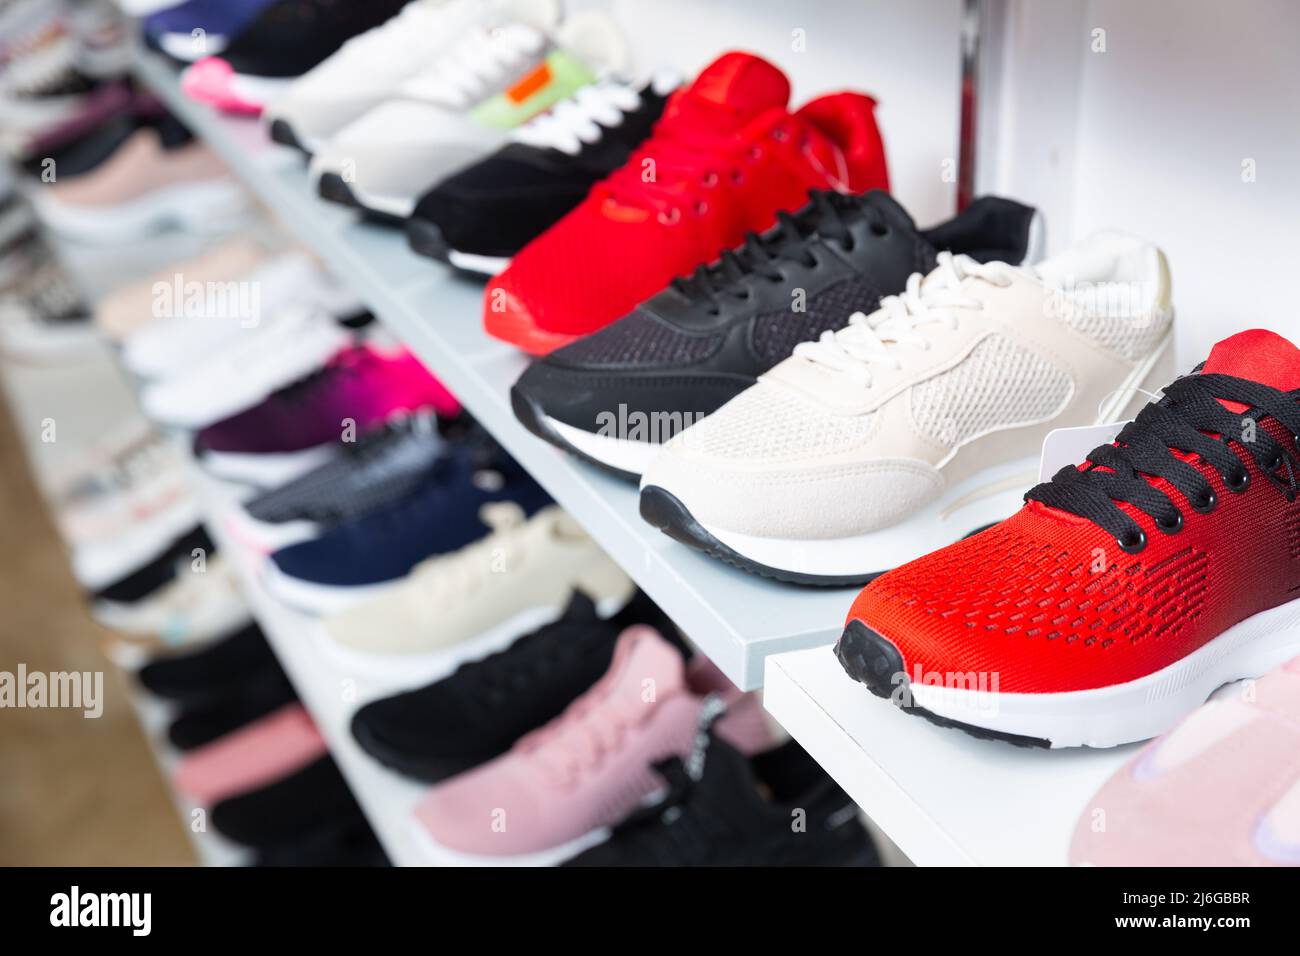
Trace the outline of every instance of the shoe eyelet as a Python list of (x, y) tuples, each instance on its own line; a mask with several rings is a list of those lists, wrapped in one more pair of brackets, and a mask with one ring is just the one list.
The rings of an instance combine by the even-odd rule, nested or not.
[(679, 222), (681, 218), (680, 210), (674, 207), (667, 213), (661, 211), (658, 215), (658, 220), (661, 224), (668, 225), (673, 225)]
[(1217, 505), (1217, 495), (1210, 489), (1204, 496), (1198, 499), (1189, 499), (1189, 504), (1194, 510), (1200, 514), (1208, 514), (1214, 510)]
[(1221, 476), (1227, 488), (1231, 491), (1239, 494), (1245, 491), (1249, 487), (1250, 481), (1250, 475), (1244, 468), (1240, 468), (1225, 475)]
[(709, 207), (706, 202), (701, 201), (695, 204), (694, 209), (695, 214), (701, 216), (707, 214)]
[(717, 173), (713, 172), (709, 172), (701, 179), (702, 185), (708, 188), (714, 187), (718, 184), (719, 180)]
[(732, 185), (741, 185), (744, 181), (744, 175), (742, 171), (738, 170), (733, 170), (731, 173), (729, 178)]
[(1157, 517), (1154, 522), (1156, 527), (1162, 532), (1169, 535), (1178, 533), (1183, 527), (1184, 522), (1182, 514), (1175, 511), (1173, 521), (1164, 521)]
[(789, 138), (789, 133), (784, 128), (778, 127), (774, 127), (771, 133), (771, 138), (779, 142), (786, 142)]
[(1121, 549), (1127, 553), (1132, 554), (1136, 554), (1142, 551), (1145, 547), (1147, 543), (1147, 538), (1144, 532), (1139, 528), (1135, 534), (1131, 533), (1127, 536), (1123, 538), (1116, 538), (1116, 542)]
[(891, 235), (890, 227), (873, 223), (870, 227), (870, 231), (873, 236), (877, 238), (885, 238)]
[(1280, 452), (1275, 455), (1271, 461), (1265, 464), (1264, 469), (1268, 474), (1276, 471), (1283, 465), (1283, 457)]
[(747, 153), (749, 159), (752, 161), (757, 161), (762, 157), (763, 153), (762, 148), (757, 146), (752, 146)]

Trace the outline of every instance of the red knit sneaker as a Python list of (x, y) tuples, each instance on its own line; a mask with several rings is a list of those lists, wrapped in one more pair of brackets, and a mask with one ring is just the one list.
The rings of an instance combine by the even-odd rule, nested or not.
[(488, 285), (484, 308), (486, 331), (529, 352), (540, 355), (609, 324), (670, 281), (743, 241), (746, 232), (768, 229), (778, 211), (801, 207), (814, 186), (855, 192), (888, 187), (883, 145), (874, 118), (874, 100), (861, 94), (842, 93), (820, 97), (793, 114), (788, 111), (789, 82), (778, 68), (750, 54), (732, 51), (708, 66), (690, 87), (675, 94), (652, 135), (623, 167), (595, 186), (585, 201), (515, 256), (510, 266)]
[(1296, 503), (1300, 414), (1300, 350), (1275, 333), (1252, 329), (1218, 343), (1198, 373), (1178, 378), (1109, 444), (1093, 450), (1084, 465), (1067, 467), (1026, 494), (1027, 503), (1015, 516), (979, 534), (883, 574), (859, 594), (835, 652), (848, 673), (873, 691), (937, 723), (1023, 745), (1104, 747), (1150, 738), (1166, 730), (1226, 681), (1259, 675), (1300, 652), (1300, 504)]

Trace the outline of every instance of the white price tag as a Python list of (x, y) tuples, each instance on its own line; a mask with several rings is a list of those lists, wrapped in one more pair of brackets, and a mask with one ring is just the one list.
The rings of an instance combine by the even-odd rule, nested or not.
[(1101, 445), (1111, 443), (1128, 422), (1119, 422), (1110, 424), (1054, 429), (1044, 439), (1040, 460), (1039, 483), (1046, 482), (1064, 466), (1081, 464), (1093, 449)]

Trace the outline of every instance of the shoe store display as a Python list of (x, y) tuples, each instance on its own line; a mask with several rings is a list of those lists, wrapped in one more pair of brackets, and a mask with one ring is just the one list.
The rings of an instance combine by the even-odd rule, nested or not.
[[(1043, 440), (1052, 429), (1122, 421), (1144, 394), (1160, 388), (1170, 375), (1173, 309), (1167, 263), (1155, 245), (1121, 234), (1103, 232), (1029, 269), (940, 252), (934, 271), (910, 276), (903, 294), (884, 298), (877, 312), (852, 314), (843, 328), (803, 344), (738, 396), (666, 443), (641, 477), (641, 516), (676, 540), (747, 571), (799, 584), (856, 585), (1012, 514), (1036, 472)], [(1135, 285), (1145, 297), (1128, 302), (1130, 314), (1108, 310), (1109, 288), (1122, 295)]]
[[(894, 200), (879, 190), (855, 197), (819, 190), (798, 214), (778, 213), (776, 226), (669, 286), (605, 329), (533, 362), (511, 391), (512, 404), (520, 421), (538, 436), (582, 458), (626, 477), (639, 478), (660, 448), (677, 431), (717, 410), (790, 355), (797, 344), (841, 327), (852, 312), (875, 312), (882, 297), (904, 292), (909, 275), (932, 271), (939, 251), (1019, 264), (1038, 258), (1042, 232), (1041, 218), (1030, 207), (994, 197), (981, 197), (955, 218), (923, 232)], [(664, 422), (665, 428), (609, 430), (608, 411), (617, 408), (627, 421)]]
[[(1287, 900), (1264, 882), (1300, 859), (1300, 334), (1286, 286), (1300, 144), (1285, 123), (1300, 101), (1299, 8), (1264, 0), (1053, 4), (801, 4), (514, 0), (0, 0), (0, 430), (3, 515), (0, 746), (18, 772), (0, 794), (0, 855), (21, 866), (460, 867), (875, 869), (976, 865), (996, 875), (944, 896), (948, 927), (1016, 909), (1017, 927), (1247, 928)], [(324, 922), (279, 874), (272, 893), (186, 892), (237, 924), (297, 912), (304, 940)], [(369, 941), (414, 913), (380, 877), (335, 894)], [(166, 938), (193, 924), (165, 874), (145, 934)], [(937, 899), (892, 881), (867, 892), (898, 924)], [(1019, 888), (1010, 866), (1073, 866), (1076, 876)], [(1097, 867), (1180, 867), (1145, 889)], [(68, 913), (96, 879), (71, 876)]]
[(841, 93), (818, 98), (793, 113), (788, 110), (790, 80), (772, 64), (751, 54), (732, 52), (720, 57), (671, 99), (653, 133), (621, 168), (595, 186), (585, 200), (513, 258), (510, 267), (489, 283), (483, 313), (487, 332), (532, 354), (544, 354), (609, 324), (669, 282), (741, 242), (747, 232), (772, 226), (778, 212), (803, 206), (810, 188), (862, 191), (888, 186), (883, 142), (874, 117), (875, 100), (858, 93)]
[[(1257, 677), (1300, 652), (1300, 571), (1292, 529), (1298, 528), (1296, 435), (1300, 434), (1300, 349), (1274, 332), (1250, 329), (1219, 342), (1196, 370), (1171, 382), (1115, 438), (1026, 492), (1024, 506), (1011, 517), (973, 537), (921, 557), (871, 582), (855, 600), (835, 652), (849, 675), (880, 697), (908, 690), (904, 711), (981, 736), (1037, 747), (1108, 747), (1148, 739), (1167, 730), (1227, 681)], [(996, 688), (929, 688), (912, 676), (957, 671), (999, 675)], [(1251, 560), (1242, 561), (1241, 541), (1251, 540)]]
[(603, 73), (625, 69), (628, 53), (617, 25), (599, 10), (576, 11), (557, 24), (552, 21), (556, 5), (547, 0), (529, 6), (528, 15), (494, 28), (471, 31), (424, 70), (403, 83), (394, 96), (339, 130), (312, 158), (311, 174), (322, 197), (390, 218), (404, 219), (412, 214), (420, 197), (447, 175), (486, 156), (505, 143), (510, 130), (566, 98)]

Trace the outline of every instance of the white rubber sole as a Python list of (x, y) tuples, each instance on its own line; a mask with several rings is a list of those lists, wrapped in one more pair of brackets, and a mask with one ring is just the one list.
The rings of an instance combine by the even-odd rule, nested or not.
[(829, 578), (858, 576), (888, 570), (953, 543), (978, 529), (1009, 517), (1022, 507), (1024, 491), (1036, 480), (1037, 458), (1024, 458), (980, 471), (959, 484), (944, 491), (937, 499), (896, 525), (853, 537), (834, 539), (786, 539), (751, 536), (699, 523), (719, 542), (750, 561), (787, 573)]
[(157, 38), (158, 45), (166, 54), (176, 60), (187, 63), (191, 63), (208, 56), (218, 56), (223, 53), (229, 42), (227, 37), (217, 34), (206, 34), (201, 45), (196, 41), (195, 36), (189, 33), (164, 33)]
[(207, 451), (199, 455), (199, 461), (207, 472), (222, 480), (267, 489), (277, 487), (305, 474), (330, 461), (337, 453), (338, 446), (332, 443), (295, 452), (261, 454)]
[(391, 590), (401, 579), (371, 585), (341, 586), (323, 585), (295, 578), (283, 572), (271, 559), (263, 563), (261, 574), (261, 582), (267, 593), (291, 609), (315, 616), (322, 616), (342, 612), (360, 603), (378, 598)]
[(613, 468), (639, 476), (645, 472), (663, 445), (612, 437), (593, 433), (559, 421), (549, 416), (542, 416), (547, 425), (567, 443), (582, 454)]
[(276, 523), (263, 522), (252, 517), (240, 507), (231, 511), (225, 521), (226, 528), (231, 537), (250, 550), (260, 555), (268, 555), (278, 550), (318, 537), (322, 530), (319, 524), (304, 520)]
[(511, 261), (510, 257), (494, 257), (462, 252), (455, 250), (449, 250), (448, 257), (450, 264), (461, 270), (489, 277), (494, 277), (504, 271), (509, 265)]
[(33, 190), (30, 196), (39, 218), (52, 231), (76, 241), (93, 244), (110, 244), (141, 239), (170, 228), (175, 228), (202, 233), (221, 232), (242, 221), (247, 216), (248, 206), (242, 189), (231, 180), (220, 180), (165, 187), (126, 203), (104, 207), (75, 206), (57, 200), (49, 191)]
[(1150, 739), (1160, 735), (1201, 704), (1219, 687), (1236, 680), (1258, 677), (1300, 653), (1300, 598), (1241, 621), (1202, 647), (1173, 664), (1137, 680), (1093, 690), (1038, 694), (993, 692), (990, 684), (983, 690), (949, 686), (911, 684), (912, 702), (939, 716), (998, 733), (1047, 740), (1053, 748), (1086, 746), (1104, 748)]
[(447, 848), (437, 843), (416, 817), (410, 821), (411, 836), (432, 865), (456, 867), (553, 867), (565, 862), (587, 849), (608, 839), (610, 831), (606, 828), (594, 830), (570, 842), (536, 853), (511, 856), (489, 856), (464, 853)]

